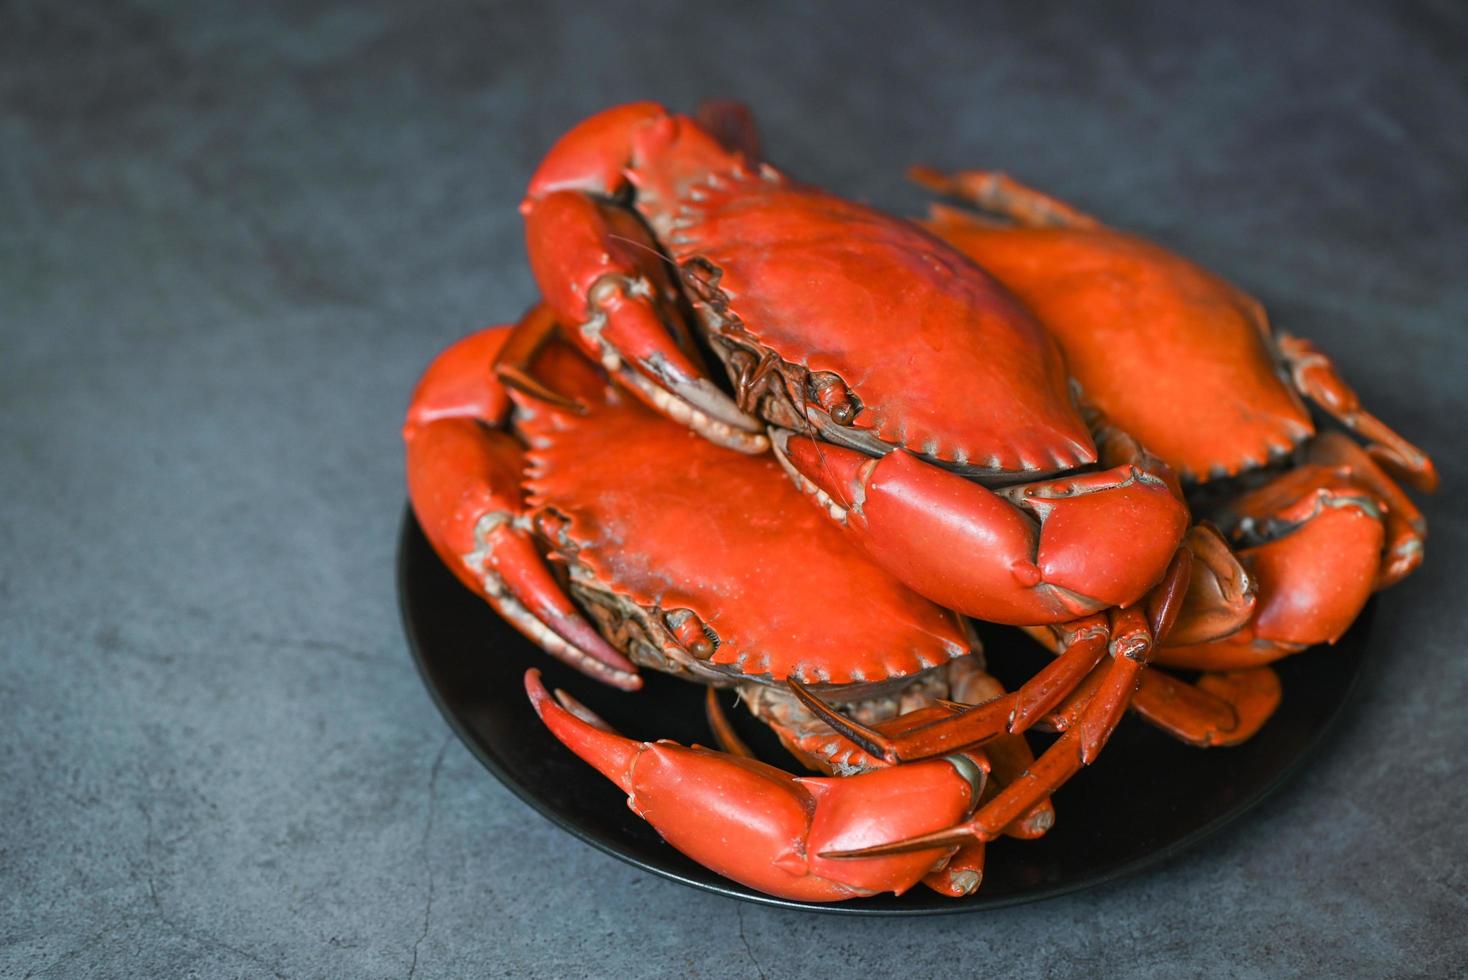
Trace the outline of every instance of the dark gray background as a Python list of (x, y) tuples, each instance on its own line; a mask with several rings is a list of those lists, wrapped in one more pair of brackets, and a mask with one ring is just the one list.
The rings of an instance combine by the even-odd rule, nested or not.
[[(0, 912), (0, 973), (9, 976), (750, 976), (1455, 974), (1468, 963), (1464, 764), (1464, 461), (1468, 232), (1468, 20), (1456, 4), (1180, 5), (853, 6), (849, 4), (433, 5), (0, 3)], [(415, 376), (434, 351), (470, 328), (515, 316), (533, 299), (515, 206), (538, 155), (573, 121), (614, 102), (655, 96), (684, 109), (709, 95), (742, 96), (758, 110), (772, 157), (793, 174), (896, 210), (920, 204), (900, 176), (910, 161), (1005, 168), (1214, 266), (1259, 295), (1282, 323), (1325, 344), (1377, 411), (1437, 455), (1448, 491), (1427, 504), (1434, 535), (1421, 573), (1379, 602), (1374, 660), (1335, 740), (1289, 788), (1235, 828), (1150, 873), (1058, 901), (976, 916), (915, 921), (842, 920), (744, 906), (649, 877), (565, 836), (502, 790), (449, 734), (412, 669), (397, 618), (391, 568), (403, 492), (397, 424)]]

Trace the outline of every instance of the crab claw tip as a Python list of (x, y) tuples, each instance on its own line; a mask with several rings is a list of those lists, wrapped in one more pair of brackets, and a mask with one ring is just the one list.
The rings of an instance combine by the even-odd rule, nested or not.
[(820, 858), (842, 860), (893, 856), (918, 851), (959, 846), (982, 839), (965, 825), (891, 842), (857, 849), (819, 852)]
[(528, 668), (524, 675), (524, 684), (527, 695), (538, 716), (543, 717), (543, 705), (551, 697), (541, 679), (541, 671), (537, 668)]

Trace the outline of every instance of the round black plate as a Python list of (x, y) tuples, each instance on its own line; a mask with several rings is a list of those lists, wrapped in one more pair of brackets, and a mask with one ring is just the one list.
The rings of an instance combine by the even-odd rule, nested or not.
[[(641, 868), (694, 887), (768, 905), (842, 913), (889, 914), (947, 913), (1005, 906), (1075, 891), (1157, 863), (1208, 836), (1264, 799), (1298, 767), (1323, 736), (1353, 689), (1364, 659), (1371, 607), (1337, 645), (1289, 657), (1278, 665), (1285, 689), (1282, 707), (1256, 737), (1239, 748), (1206, 750), (1189, 749), (1129, 716), (1113, 735), (1099, 764), (1078, 774), (1056, 794), (1057, 824), (1039, 841), (996, 840), (989, 848), (983, 885), (963, 901), (945, 898), (920, 886), (904, 894), (822, 905), (770, 897), (712, 873), (663, 843), (655, 831), (629, 811), (622, 791), (562, 747), (538, 722), (524, 694), (522, 675), (530, 665), (542, 668), (548, 688), (564, 687), (629, 737), (716, 745), (704, 721), (702, 688), (647, 670), (644, 690), (631, 695), (602, 686), (544, 655), (455, 579), (436, 557), (409, 511), (402, 528), (398, 559), (398, 588), (405, 628), (423, 680), (452, 728), (487, 768), (525, 802), (574, 836)], [(1015, 629), (982, 629), (990, 670), (1009, 685), (1016, 685), (1046, 661), (1047, 655)], [(802, 772), (769, 732), (742, 711), (727, 713), (762, 759)]]

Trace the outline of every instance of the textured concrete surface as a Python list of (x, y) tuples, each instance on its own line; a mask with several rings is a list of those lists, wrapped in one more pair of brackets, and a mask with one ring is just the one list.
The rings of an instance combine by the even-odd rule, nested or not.
[[(1468, 232), (1468, 20), (1449, 3), (1208, 6), (1045, 7), (819, 5), (509, 5), (0, 3), (0, 901), (0, 974), (7, 976), (902, 976), (1461, 975), (1468, 963), (1464, 742), (1464, 462)], [(1241, 824), (1159, 870), (1074, 897), (980, 916), (914, 921), (840, 920), (747, 907), (651, 878), (564, 836), (503, 791), (450, 735), (414, 675), (397, 622), (391, 564), (402, 495), (396, 424), (413, 380), (431, 352), (473, 326), (517, 314), (532, 298), (514, 205), (538, 154), (570, 123), (605, 104), (653, 95), (686, 108), (705, 95), (739, 95), (757, 107), (773, 154), (790, 172), (896, 209), (919, 203), (899, 175), (909, 161), (1005, 167), (1217, 267), (1261, 296), (1282, 323), (1327, 345), (1378, 411), (1438, 455), (1450, 493), (1428, 503), (1433, 539), (1421, 574), (1380, 602), (1377, 654), (1338, 736), (1300, 779)]]

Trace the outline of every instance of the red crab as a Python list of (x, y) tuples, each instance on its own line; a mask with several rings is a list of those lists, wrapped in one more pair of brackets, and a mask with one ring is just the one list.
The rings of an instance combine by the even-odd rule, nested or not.
[[(1048, 794), (1099, 751), (1142, 678), (1137, 701), (1176, 711), (1172, 689), (1151, 684), (1142, 672), (1153, 635), (1166, 634), (1188, 578), (1185, 550), (1149, 604), (1090, 617), (1071, 631), (1059, 657), (1016, 692), (1004, 693), (980, 670), (960, 619), (908, 589), (861, 554), (805, 501), (771, 458), (728, 452), (647, 410), (555, 335), (553, 313), (540, 307), (512, 334), (508, 328), (489, 329), (459, 342), (435, 359), (416, 390), (404, 430), (410, 498), (429, 541), (461, 580), (540, 646), (591, 676), (624, 689), (639, 686), (635, 662), (715, 685), (740, 686), (798, 756), (831, 772), (857, 772), (849, 778), (796, 777), (734, 753), (630, 741), (613, 734), (568, 698), (558, 705), (532, 675), (526, 690), (555, 736), (629, 792), (630, 802), (671, 844), (718, 872), (775, 895), (823, 901), (906, 888), (922, 879), (946, 894), (964, 894), (978, 884), (984, 841), (1004, 832), (1033, 837), (1050, 824)], [(844, 748), (788, 695), (785, 687), (852, 706), (880, 735), (904, 739), (912, 761), (900, 766)], [(941, 830), (971, 816), (985, 827), (982, 838), (889, 858), (844, 860), (825, 855)], [(1011, 733), (1036, 724), (1066, 732), (1036, 761)], [(551, 400), (501, 387), (494, 367), (555, 393)], [(535, 335), (534, 348), (516, 350), (511, 339)], [(553, 575), (546, 554), (564, 571)]]
[[(1274, 331), (1259, 302), (1194, 264), (1134, 235), (1121, 232), (1000, 174), (972, 172), (949, 176), (918, 169), (914, 177), (933, 190), (970, 202), (986, 214), (934, 205), (927, 226), (976, 260), (1025, 302), (1057, 339), (1086, 398), (1181, 473), (1197, 513), (1226, 531), (1254, 588), (1237, 588), (1230, 601), (1212, 603), (1216, 617), (1180, 625), (1155, 658), (1159, 663), (1211, 671), (1250, 669), (1316, 644), (1335, 641), (1354, 620), (1372, 591), (1398, 582), (1422, 562), (1425, 518), (1396, 481), (1430, 492), (1438, 482), (1432, 460), (1362, 407), (1327, 357), (1306, 340)], [(1368, 443), (1365, 449), (1339, 431), (1318, 432), (1306, 400)]]
[[(1438, 481), (1431, 459), (1365, 410), (1325, 355), (1300, 338), (1274, 334), (1259, 303), (1209, 272), (1143, 239), (1105, 227), (1091, 217), (997, 173), (971, 172), (950, 176), (919, 168), (913, 175), (927, 187), (978, 206), (984, 215), (935, 204), (926, 226), (978, 262), (1023, 301), (1059, 341), (1084, 398), (1179, 471), (1204, 522), (1189, 529), (1187, 542), (1200, 568), (1176, 626), (1153, 656), (1155, 664), (1205, 671), (1195, 684), (1175, 687), (1188, 710), (1150, 719), (1180, 738), (1198, 745), (1230, 745), (1251, 738), (1276, 709), (1282, 694), (1271, 661), (1314, 645), (1333, 642), (1353, 623), (1372, 592), (1398, 581), (1420, 564), (1426, 527), (1422, 514), (1392, 477), (1429, 492)], [(812, 710), (866, 750), (897, 762), (911, 746), (814, 705)], [(1369, 442), (1365, 450), (1341, 432), (1318, 433), (1303, 398)], [(1026, 630), (1053, 650), (1065, 641), (1053, 626)], [(1148, 676), (1158, 685), (1174, 680), (1154, 671)]]
[[(1166, 467), (1125, 439), (1095, 438), (1068, 389), (1065, 366), (1054, 340), (1010, 294), (959, 252), (913, 224), (792, 181), (759, 159), (753, 128), (739, 109), (715, 105), (695, 120), (640, 102), (601, 112), (568, 131), (540, 164), (523, 205), (531, 266), (542, 294), (579, 345), (652, 406), (714, 440), (751, 452), (764, 449), (768, 422), (780, 457), (801, 485), (882, 567), (939, 604), (987, 621), (1023, 625), (1061, 624), (1138, 601), (1160, 582), (1189, 522)], [(736, 393), (732, 401), (704, 375), (689, 334), (690, 323), (727, 367)], [(505, 381), (548, 399), (556, 395), (533, 379), (507, 371)], [(534, 349), (533, 335), (511, 342), (522, 350)]]

